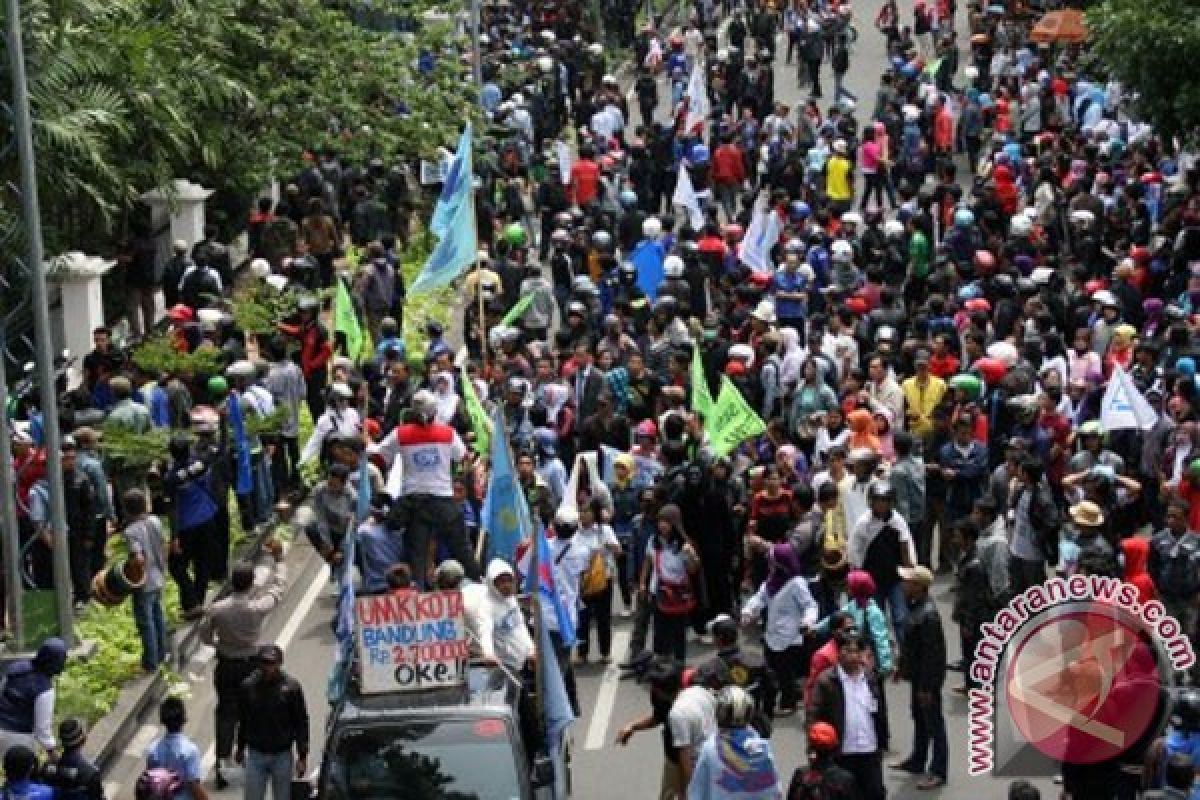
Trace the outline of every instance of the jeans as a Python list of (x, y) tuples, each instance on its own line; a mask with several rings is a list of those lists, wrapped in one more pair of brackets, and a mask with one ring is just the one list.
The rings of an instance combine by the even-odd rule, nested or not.
[(881, 610), (889, 609), (898, 646), (902, 645), (904, 637), (906, 623), (908, 615), (908, 606), (900, 583), (895, 583), (889, 590), (876, 592), (875, 599)]
[(169, 647), (166, 622), (162, 602), (162, 590), (134, 591), (133, 596), (133, 610), (136, 625), (142, 645), (142, 667), (148, 671), (154, 671), (167, 659)]
[(293, 767), (292, 753), (291, 749), (277, 753), (264, 753), (248, 748), (245, 757), (245, 787), (244, 796), (245, 800), (265, 800), (268, 778), (271, 784), (273, 800), (290, 800), (291, 783)]
[[(948, 774), (948, 742), (940, 689), (932, 691), (932, 702), (927, 705), (921, 705), (917, 698), (917, 689), (913, 686), (911, 700), (911, 711), (914, 722), (913, 747), (912, 754), (908, 760), (911, 765), (923, 770), (928, 766), (929, 773), (944, 780)], [(932, 744), (932, 761), (928, 756)]]

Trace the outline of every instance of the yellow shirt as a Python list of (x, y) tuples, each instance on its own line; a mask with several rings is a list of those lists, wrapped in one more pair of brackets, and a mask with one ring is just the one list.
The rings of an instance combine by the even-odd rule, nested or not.
[(829, 199), (836, 201), (844, 201), (852, 199), (853, 193), (850, 178), (851, 165), (848, 159), (840, 155), (835, 155), (826, 163), (826, 193)]
[(926, 436), (933, 431), (932, 413), (940, 403), (946, 391), (946, 385), (943, 379), (929, 374), (928, 381), (923, 385), (918, 384), (916, 375), (907, 379), (901, 384), (905, 402), (905, 416), (909, 433), (920, 436)]

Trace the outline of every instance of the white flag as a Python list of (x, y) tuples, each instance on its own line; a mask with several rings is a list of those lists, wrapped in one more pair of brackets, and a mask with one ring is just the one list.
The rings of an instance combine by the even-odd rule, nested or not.
[(676, 185), (672, 201), (673, 206), (681, 206), (687, 210), (690, 227), (697, 232), (703, 228), (704, 222), (704, 216), (697, 196), (685, 163), (681, 163), (679, 169)]
[(690, 134), (696, 132), (697, 126), (702, 139), (704, 135), (705, 125), (711, 111), (705, 80), (706, 71), (703, 59), (697, 59), (690, 76), (687, 91), (688, 108), (685, 123), (685, 132)]
[(1149, 430), (1157, 423), (1157, 414), (1134, 384), (1130, 376), (1118, 364), (1114, 370), (1102, 399), (1100, 421), (1106, 430), (1136, 429)]
[(570, 182), (571, 171), (573, 164), (573, 157), (567, 144), (560, 140), (555, 142), (555, 148), (558, 161), (560, 176), (563, 185), (568, 185)]
[(756, 201), (752, 219), (743, 239), (738, 259), (756, 272), (771, 272), (774, 268), (770, 258), (770, 251), (775, 245), (780, 235), (780, 225), (778, 215), (769, 208), (764, 194)]

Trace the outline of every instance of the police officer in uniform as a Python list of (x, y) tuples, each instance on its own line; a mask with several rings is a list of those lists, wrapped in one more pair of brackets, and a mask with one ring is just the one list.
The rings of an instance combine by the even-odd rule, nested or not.
[(727, 669), (733, 684), (748, 691), (755, 700), (756, 712), (753, 726), (764, 737), (770, 736), (777, 691), (775, 676), (759, 653), (747, 651), (740, 649), (738, 623), (727, 614), (718, 614), (708, 625), (718, 652), (708, 664), (713, 667), (722, 665)]

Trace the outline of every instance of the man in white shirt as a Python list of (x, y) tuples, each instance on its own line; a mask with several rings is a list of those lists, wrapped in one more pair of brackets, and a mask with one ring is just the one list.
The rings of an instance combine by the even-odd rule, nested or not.
[(468, 578), (480, 580), (480, 569), (467, 537), (462, 505), (454, 500), (453, 466), (467, 457), (467, 449), (453, 427), (436, 421), (437, 401), (431, 392), (422, 389), (414, 395), (413, 404), (416, 420), (396, 426), (372, 451), (402, 464), (403, 472), (399, 496), (390, 513), (389, 526), (393, 532), (403, 531), (406, 538), (406, 549), (410, 554), (414, 582), (423, 589), (427, 584), (428, 553), (431, 540), (444, 542), (455, 560), (462, 564)]
[(854, 775), (861, 796), (865, 800), (884, 800), (886, 793), (882, 772), (882, 751), (887, 749), (889, 736), (886, 711), (881, 701), (883, 692), (877, 676), (866, 668), (864, 662), (867, 645), (858, 631), (852, 629), (837, 634), (838, 662), (837, 667), (825, 671), (816, 681), (811, 695), (806, 723), (826, 722), (836, 730), (841, 747), (837, 760), (839, 765)]
[(848, 559), (853, 568), (865, 569), (871, 575), (877, 587), (877, 598), (881, 607), (889, 609), (898, 638), (902, 642), (904, 626), (907, 616), (907, 607), (896, 571), (900, 566), (912, 566), (917, 563), (914, 542), (906, 520), (895, 511), (895, 493), (890, 484), (881, 481), (872, 484), (869, 490), (869, 510), (859, 516), (850, 531), (847, 549)]

